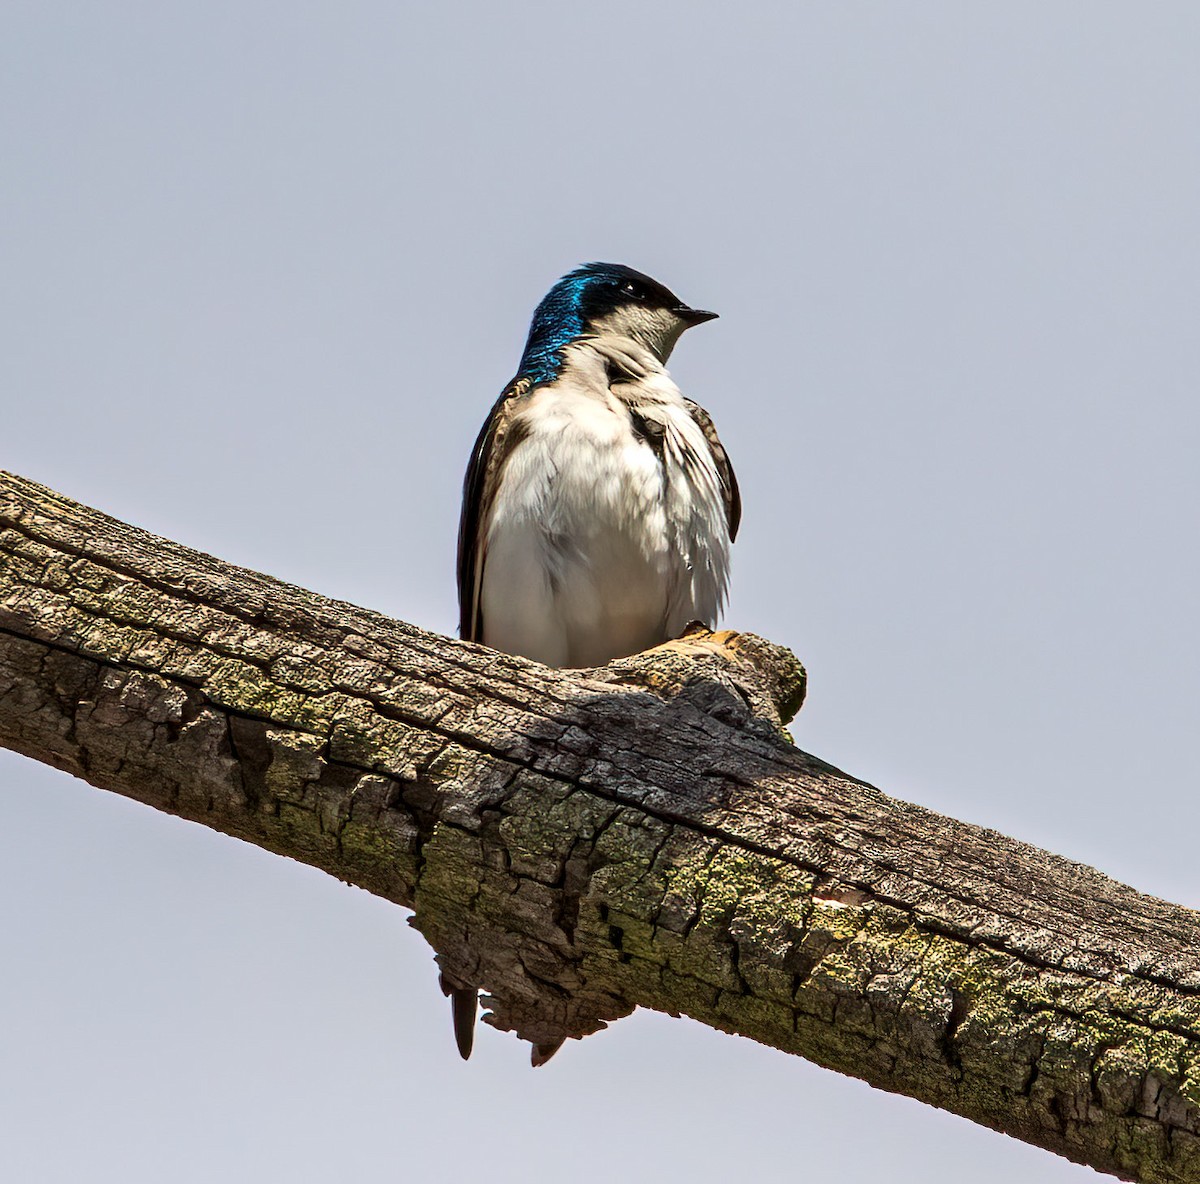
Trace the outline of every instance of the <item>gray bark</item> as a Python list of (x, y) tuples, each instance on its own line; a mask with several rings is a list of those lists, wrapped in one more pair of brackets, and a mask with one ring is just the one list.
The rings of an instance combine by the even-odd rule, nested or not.
[(803, 699), (804, 671), (788, 652), (751, 636), (698, 630), (678, 642), (594, 672), (560, 672), (436, 635), (221, 562), (122, 524), (16, 477), (0, 475), (0, 743), (103, 787), (299, 860), (409, 908), (449, 976), (488, 991), (492, 1023), (542, 1046), (591, 1033), (639, 1006), (687, 1015), (937, 1106), (1126, 1179), (1200, 1180), (1200, 917), (1039, 849), (895, 800), (795, 748), (781, 728)]

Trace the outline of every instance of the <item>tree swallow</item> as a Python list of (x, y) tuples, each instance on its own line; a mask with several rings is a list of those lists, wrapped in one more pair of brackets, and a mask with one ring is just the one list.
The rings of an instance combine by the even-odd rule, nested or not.
[[(664, 366), (681, 333), (718, 315), (689, 307), (657, 281), (624, 265), (591, 262), (558, 280), (535, 310), (517, 374), (497, 399), (478, 437), (465, 478), (457, 552), (461, 637), (558, 667), (595, 667), (677, 637), (696, 619), (714, 628), (728, 588), (729, 550), (740, 521), (740, 498), (733, 470), (707, 411), (682, 395)], [(452, 997), (457, 1045), (464, 1059), (471, 1053), (478, 991), (443, 975), (442, 989)], [(534, 1064), (541, 1064), (556, 1046), (534, 1050)]]

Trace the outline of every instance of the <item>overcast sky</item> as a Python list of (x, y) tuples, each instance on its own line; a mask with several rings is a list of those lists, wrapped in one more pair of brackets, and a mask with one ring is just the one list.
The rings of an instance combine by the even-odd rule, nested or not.
[[(745, 4), (84, 3), (7, 2), (0, 24), (0, 464), (124, 519), (231, 560), (446, 633), (456, 624), (453, 568), (460, 479), (478, 425), (516, 365), (531, 308), (558, 275), (586, 259), (620, 260), (722, 317), (688, 334), (672, 359), (673, 376), (714, 415), (740, 476), (745, 510), (726, 623), (791, 645), (810, 669), (810, 700), (793, 729), (800, 745), (897, 796), (1041, 844), (1174, 901), (1199, 906), (1195, 737), (1200, 695), (1197, 535), (1200, 349), (1200, 6), (1188, 2)], [(0, 752), (0, 1011), (0, 1178), (21, 1183), (379, 1180), (621, 1180), (1084, 1181), (1095, 1174), (955, 1118), (693, 1023), (640, 1012), (531, 1072), (525, 1045), (485, 1029), (470, 1064), (459, 1062), (429, 951), (395, 907), (308, 869)]]

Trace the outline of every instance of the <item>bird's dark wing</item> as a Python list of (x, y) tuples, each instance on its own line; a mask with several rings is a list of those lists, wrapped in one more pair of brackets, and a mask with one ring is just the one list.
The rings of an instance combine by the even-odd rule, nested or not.
[[(483, 641), (483, 630), (480, 591), (485, 555), (484, 536), (502, 465), (523, 434), (512, 424), (515, 405), (533, 386), (528, 377), (517, 377), (506, 387), (492, 408), (477, 438), (465, 476), (458, 542), (457, 574), (460, 609), (460, 635), (464, 640)], [(441, 988), (451, 1000), (455, 1039), (460, 1054), (465, 1060), (471, 1055), (477, 1009), (478, 989), (443, 974), (439, 975)]]
[(464, 640), (483, 641), (483, 627), (480, 595), (484, 558), (484, 534), (502, 465), (519, 439), (519, 433), (513, 430), (513, 412), (518, 401), (533, 385), (529, 377), (517, 377), (506, 387), (494, 405), (477, 438), (465, 477), (458, 543), (457, 571), (460, 613), (460, 635)]
[(715, 426), (708, 412), (692, 400), (685, 398), (684, 402), (689, 413), (708, 441), (720, 478), (731, 542), (736, 539), (741, 516), (741, 503), (739, 490), (733, 467), (717, 433)]

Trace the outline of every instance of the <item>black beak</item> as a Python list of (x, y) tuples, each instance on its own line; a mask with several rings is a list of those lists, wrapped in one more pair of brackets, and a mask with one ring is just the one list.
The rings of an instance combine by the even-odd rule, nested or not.
[(719, 314), (709, 311), (691, 308), (685, 305), (679, 305), (673, 310), (681, 319), (685, 321), (688, 327), (692, 327), (717, 318)]

